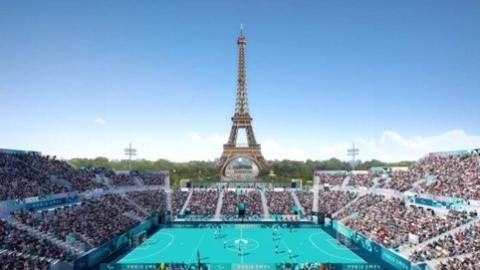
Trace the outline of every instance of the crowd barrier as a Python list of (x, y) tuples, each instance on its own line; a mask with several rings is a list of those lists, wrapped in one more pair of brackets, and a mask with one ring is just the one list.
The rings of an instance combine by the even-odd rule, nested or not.
[(107, 242), (89, 251), (74, 262), (74, 270), (81, 270), (92, 269), (113, 254), (132, 244), (135, 236), (142, 232), (147, 232), (151, 231), (158, 226), (158, 216), (153, 216), (153, 217), (138, 225), (132, 228), (126, 232)]

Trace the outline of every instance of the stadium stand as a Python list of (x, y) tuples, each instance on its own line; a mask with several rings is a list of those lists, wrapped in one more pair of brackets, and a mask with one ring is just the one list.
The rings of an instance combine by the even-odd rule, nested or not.
[(270, 214), (283, 215), (287, 215), (291, 214), (295, 203), (289, 191), (267, 191), (265, 193), (267, 201), (268, 208)]

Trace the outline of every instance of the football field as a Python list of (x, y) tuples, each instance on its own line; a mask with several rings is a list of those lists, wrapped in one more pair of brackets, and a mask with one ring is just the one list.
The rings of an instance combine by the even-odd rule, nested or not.
[(343, 263), (348, 264), (365, 263), (365, 261), (346, 247), (340, 244), (328, 234), (319, 228), (296, 228), (292, 229), (279, 227), (275, 229), (252, 224), (224, 225), (221, 229), (213, 228), (164, 228), (154, 234), (141, 245), (131, 251), (116, 263), (123, 264), (187, 263), (185, 264), (197, 263), (198, 257), (202, 263), (219, 264), (263, 264), (315, 262), (322, 263)]

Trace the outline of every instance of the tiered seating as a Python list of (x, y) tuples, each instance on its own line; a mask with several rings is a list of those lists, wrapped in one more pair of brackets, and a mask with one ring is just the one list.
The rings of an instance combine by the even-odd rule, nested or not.
[(384, 197), (380, 195), (368, 194), (362, 196), (358, 198), (359, 199), (348, 206), (342, 209), (337, 213), (336, 218), (338, 219), (342, 219), (362, 210), (367, 208), (380, 202), (383, 201)]
[(351, 192), (335, 191), (319, 191), (319, 199), (318, 203), (319, 209), (317, 211), (327, 213), (334, 213), (351, 201), (356, 197), (356, 193)]
[(292, 213), (295, 203), (290, 193), (291, 192), (283, 191), (279, 192), (275, 191), (267, 191), (265, 193), (270, 214), (288, 215)]
[[(66, 261), (73, 261), (74, 257), (73, 255), (58, 247), (49, 241), (44, 239), (39, 239), (32, 236), (25, 231), (22, 231), (11, 225), (5, 221), (0, 220), (0, 250), (4, 249), (5, 250), (13, 251), (17, 253), (28, 254), (34, 257), (41, 257)], [(0, 260), (0, 265), (1, 267), (4, 261)]]
[(350, 174), (349, 178), (348, 185), (358, 187), (372, 187), (374, 184), (373, 178), (376, 177), (378, 177), (378, 175), (374, 174)]
[(123, 214), (125, 213), (131, 213), (140, 217), (146, 217), (118, 195), (107, 195), (96, 199), (92, 199), (84, 201), (80, 204), (59, 208), (49, 211), (34, 212), (32, 211), (24, 211), (16, 214), (15, 216), (20, 222), (28, 225), (46, 233), (53, 233), (62, 240), (66, 240), (68, 233), (76, 233), (91, 239), (91, 244), (98, 246), (122, 233), (131, 227), (139, 223), (139, 221)]
[(319, 183), (322, 184), (337, 185), (341, 185), (346, 176), (346, 174), (344, 173), (331, 173), (327, 172), (317, 171), (314, 175), (319, 177)]
[(166, 174), (162, 172), (146, 172), (136, 171), (132, 171), (130, 175), (138, 177), (144, 181), (142, 182), (146, 185), (165, 185), (165, 180)]
[(36, 270), (46, 270), (50, 269), (50, 265), (54, 260), (39, 257), (8, 250), (0, 250), (0, 269), (5, 270), (15, 269)]
[(188, 206), (192, 214), (197, 215), (214, 215), (216, 210), (217, 200), (218, 202), (219, 192), (216, 190), (208, 190), (206, 191), (194, 190)]
[(226, 191), (223, 196), (222, 209), (221, 213), (225, 215), (234, 215), (238, 213), (238, 206), (241, 202), (245, 203), (246, 207), (246, 214), (251, 215), (256, 214), (254, 215), (259, 215), (263, 213), (261, 198), (260, 192), (256, 191)]
[(187, 191), (176, 190), (172, 193), (171, 200), (171, 205), (173, 214), (175, 215), (179, 214), (186, 201), (188, 197), (189, 192)]
[(39, 173), (39, 171), (33, 168), (32, 165), (36, 165), (38, 161), (42, 159), (39, 155), (34, 153), (26, 154), (8, 154), (0, 152), (0, 201), (6, 200), (21, 199), (35, 196), (60, 193), (69, 191), (66, 187), (59, 186), (54, 184), (49, 180), (49, 176), (45, 173)]
[(130, 192), (126, 195), (141, 206), (145, 208), (145, 210), (151, 214), (155, 212), (161, 213), (166, 210), (166, 197), (164, 191), (154, 190), (148, 190), (146, 191)]
[(419, 250), (416, 250), (410, 257), (411, 260), (415, 262), (419, 262), (446, 257), (452, 257), (467, 254), (474, 252), (480, 252), (480, 223), (477, 223), (457, 233), (448, 235), (431, 243)]
[(438, 177), (437, 181), (430, 185), (426, 182), (417, 190), (423, 193), (430, 193), (434, 195), (439, 195), (451, 197), (463, 198), (467, 200), (480, 200), (480, 154), (478, 150), (469, 154), (459, 155), (450, 155), (444, 156), (436, 155), (432, 155), (427, 158), (429, 165), (430, 174), (435, 175)]
[(367, 209), (359, 211), (358, 216), (347, 220), (346, 225), (387, 247), (396, 248), (407, 242), (409, 233), (418, 235), (419, 243), (462, 225), (471, 220), (471, 216), (465, 212), (459, 212), (452, 210), (444, 217), (435, 216), (422, 208), (410, 207), (405, 206), (400, 199), (391, 199), (372, 206)]
[(299, 198), (300, 203), (303, 208), (305, 212), (304, 214), (308, 216), (311, 215), (313, 203), (313, 195), (315, 195), (311, 192), (303, 191), (297, 191), (296, 193), (298, 200)]
[(480, 265), (479, 266), (480, 258), (480, 252), (476, 252), (476, 253), (470, 255), (463, 258), (458, 258), (450, 259), (445, 262), (440, 264), (437, 268), (439, 270), (478, 270)]

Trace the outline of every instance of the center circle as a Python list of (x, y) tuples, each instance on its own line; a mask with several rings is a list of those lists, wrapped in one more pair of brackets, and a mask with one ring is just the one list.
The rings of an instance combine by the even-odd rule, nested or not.
[(228, 250), (232, 252), (237, 252), (240, 247), (242, 251), (246, 252), (250, 252), (259, 248), (260, 245), (258, 241), (254, 239), (250, 238), (246, 237), (248, 238), (238, 238), (228, 239), (226, 242), (227, 245), (226, 250)]
[(237, 245), (247, 245), (249, 243), (248, 240), (244, 239), (238, 239), (233, 242)]

